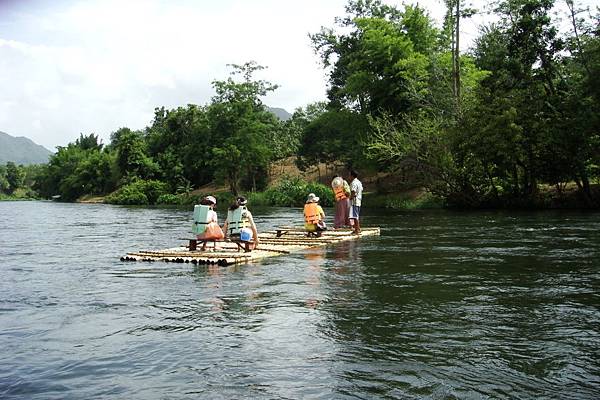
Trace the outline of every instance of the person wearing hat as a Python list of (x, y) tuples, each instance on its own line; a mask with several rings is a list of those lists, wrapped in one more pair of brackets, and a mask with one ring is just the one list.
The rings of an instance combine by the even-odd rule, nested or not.
[(241, 195), (228, 209), (228, 215), (223, 228), (225, 234), (225, 238), (229, 237), (231, 241), (244, 243), (246, 251), (257, 248), (259, 241), (257, 229), (251, 213), (247, 208), (247, 199)]
[(318, 203), (320, 199), (314, 193), (310, 193), (307, 198), (304, 208), (305, 228), (307, 232), (307, 236), (313, 236), (320, 237), (322, 233), (326, 228), (324, 220), (325, 216), (324, 212), (322, 208)]
[[(207, 222), (205, 231), (202, 233), (196, 236), (198, 240), (218, 240), (224, 238), (224, 234), (222, 229), (218, 224), (218, 218), (217, 214), (215, 210), (217, 203), (216, 197), (210, 195), (205, 197), (204, 197), (200, 203), (200, 205), (206, 206), (210, 207), (207, 213), (206, 223)], [(206, 246), (206, 241), (201, 249), (204, 250)]]

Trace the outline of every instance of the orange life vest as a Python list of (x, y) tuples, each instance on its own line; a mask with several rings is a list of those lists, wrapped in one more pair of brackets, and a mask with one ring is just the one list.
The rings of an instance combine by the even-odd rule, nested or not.
[(343, 184), (342, 186), (336, 187), (333, 188), (335, 196), (336, 201), (343, 200), (348, 198), (344, 189), (344, 188)]
[(313, 224), (315, 224), (319, 222), (321, 218), (320, 219), (320, 214), (318, 210), (318, 204), (316, 203), (309, 203), (304, 205), (304, 214), (306, 223)]

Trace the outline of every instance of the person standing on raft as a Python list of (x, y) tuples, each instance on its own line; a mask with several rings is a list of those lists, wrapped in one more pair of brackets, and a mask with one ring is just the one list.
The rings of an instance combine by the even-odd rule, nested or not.
[(358, 173), (354, 170), (350, 170), (350, 185), (351, 193), (350, 197), (351, 201), (350, 213), (349, 214), (350, 222), (353, 227), (353, 233), (357, 235), (360, 234), (360, 213), (362, 201), (362, 197), (363, 187), (361, 183), (358, 178)]
[(322, 208), (318, 203), (320, 199), (314, 193), (310, 193), (305, 204), (304, 208), (305, 228), (307, 232), (307, 236), (312, 236), (321, 237), (322, 231), (326, 230), (326, 226), (324, 220), (325, 216), (324, 212)]
[(331, 183), (335, 198), (335, 206), (334, 229), (338, 229), (346, 226), (350, 226), (349, 215), (349, 211), (351, 190), (347, 181), (338, 175), (335, 175)]
[(241, 195), (229, 208), (227, 219), (223, 227), (223, 231), (225, 232), (225, 238), (229, 237), (232, 242), (237, 242), (248, 243), (248, 251), (257, 248), (259, 243), (259, 239), (257, 229), (251, 213), (247, 208), (247, 199)]

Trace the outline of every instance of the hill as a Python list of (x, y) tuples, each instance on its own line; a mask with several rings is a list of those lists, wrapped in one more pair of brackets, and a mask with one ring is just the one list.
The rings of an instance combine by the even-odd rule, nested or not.
[(0, 131), (0, 165), (4, 164), (7, 162), (11, 161), (17, 164), (24, 164), (22, 165), (47, 163), (50, 155), (53, 153), (44, 147), (35, 143), (29, 139), (24, 137), (14, 137), (6, 133)]
[(292, 116), (289, 112), (282, 108), (268, 107), (266, 108), (272, 113), (276, 115), (280, 120), (285, 121), (289, 120)]

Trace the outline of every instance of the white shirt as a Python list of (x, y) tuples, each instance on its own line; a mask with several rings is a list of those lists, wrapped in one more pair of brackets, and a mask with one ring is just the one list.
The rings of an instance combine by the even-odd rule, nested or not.
[(363, 187), (361, 182), (356, 178), (351, 182), (350, 187), (351, 191), (355, 192), (355, 196), (352, 200), (351, 204), (354, 206), (361, 206), (362, 198)]

